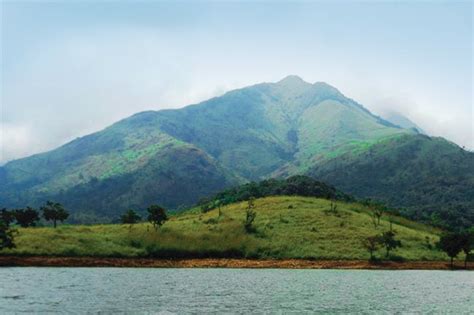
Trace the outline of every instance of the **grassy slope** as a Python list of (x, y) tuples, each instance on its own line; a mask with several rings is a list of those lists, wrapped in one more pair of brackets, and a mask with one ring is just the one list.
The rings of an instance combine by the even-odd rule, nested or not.
[[(339, 216), (325, 213), (331, 201), (322, 199), (283, 196), (258, 199), (255, 203), (257, 215), (255, 223), (257, 232), (252, 234), (245, 233), (243, 226), (246, 202), (234, 204), (222, 208), (223, 215), (219, 219), (217, 209), (202, 215), (197, 209), (173, 217), (157, 232), (144, 223), (133, 226), (131, 230), (125, 225), (62, 226), (56, 229), (48, 228), (19, 229), (16, 250), (3, 252), (10, 254), (40, 255), (89, 256), (115, 256), (136, 257), (140, 256), (169, 257), (203, 257), (207, 256), (222, 257), (293, 258), (340, 259), (368, 259), (368, 254), (361, 246), (361, 239), (389, 229), (389, 224), (384, 216), (379, 227), (375, 229), (365, 208), (358, 204), (338, 203)], [(439, 260), (446, 259), (445, 255), (436, 250), (429, 249), (425, 242), (427, 236), (432, 244), (438, 240), (437, 230), (400, 218), (395, 218), (394, 228), (403, 246), (394, 253), (409, 260)], [(384, 251), (380, 250), (377, 255), (382, 256)]]

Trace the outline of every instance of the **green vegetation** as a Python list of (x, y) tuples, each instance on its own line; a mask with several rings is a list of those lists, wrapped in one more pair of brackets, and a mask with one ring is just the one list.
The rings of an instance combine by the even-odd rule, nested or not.
[(453, 259), (459, 255), (459, 253), (463, 252), (465, 257), (465, 261), (464, 262), (466, 267), (471, 251), (474, 250), (474, 229), (470, 229), (459, 232), (453, 232), (445, 233), (441, 236), (439, 242), (435, 245), (442, 250), (450, 257), (451, 261), (451, 267), (453, 267)]
[(130, 209), (122, 215), (120, 219), (122, 224), (129, 224), (129, 229), (131, 229), (133, 224), (134, 224), (138, 223), (141, 218), (134, 210)]
[(60, 203), (49, 201), (47, 201), (45, 205), (40, 208), (40, 209), (43, 213), (43, 218), (47, 221), (53, 221), (53, 225), (55, 229), (57, 225), (57, 220), (62, 222), (68, 218), (69, 214)]
[[(446, 227), (468, 227), (474, 225), (474, 154), (442, 139), (424, 136), (410, 128), (401, 128), (372, 114), (359, 104), (346, 97), (335, 88), (321, 82), (310, 84), (293, 75), (275, 83), (264, 83), (233, 91), (201, 103), (180, 109), (142, 112), (120, 121), (101, 131), (75, 140), (53, 151), (10, 162), (0, 168), (0, 206), (14, 208), (29, 205), (39, 208), (47, 199), (57, 200), (72, 212), (68, 222), (111, 222), (128, 209), (143, 209), (152, 204), (159, 204), (171, 210), (182, 210), (194, 204), (200, 199), (242, 183), (274, 177), (282, 178), (303, 174), (328, 183), (358, 198), (379, 199), (392, 207), (403, 208), (400, 213), (411, 218)], [(206, 205), (204, 211), (214, 208), (218, 205)]]
[(167, 213), (166, 215), (166, 211), (163, 207), (156, 205), (152, 205), (147, 209), (148, 215), (148, 221), (152, 224), (155, 229), (156, 230), (164, 224), (164, 222), (168, 220)]
[(380, 142), (359, 153), (349, 152), (329, 161), (323, 162), (313, 167), (307, 174), (333, 185), (345, 192), (360, 198), (371, 198), (380, 200), (392, 207), (399, 208), (401, 215), (419, 221), (449, 229), (468, 228), (474, 225), (474, 153), (466, 151), (452, 143), (442, 139), (432, 138), (422, 135), (393, 138)]
[(289, 196), (295, 195), (302, 196), (315, 197), (333, 200), (353, 201), (355, 199), (333, 187), (306, 176), (296, 175), (283, 180), (273, 179), (264, 180), (259, 182), (252, 182), (223, 191), (210, 198), (203, 198), (198, 203), (201, 207), (201, 211), (205, 213), (210, 210), (225, 205), (241, 201), (247, 201), (251, 202), (252, 199), (265, 197), (282, 195)]
[(14, 237), (14, 235), (16, 231), (10, 227), (10, 223), (2, 218), (0, 218), (0, 251), (3, 249), (10, 249), (15, 248)]
[[(62, 226), (55, 229), (40, 227), (21, 229), (15, 240), (17, 247), (13, 249), (3, 249), (2, 254), (76, 256), (144, 257), (236, 257), (259, 258), (351, 259), (369, 259), (369, 254), (361, 242), (371, 236), (389, 231), (391, 226), (403, 246), (392, 250), (396, 256), (408, 260), (444, 260), (448, 257), (434, 246), (439, 239), (439, 231), (430, 227), (394, 216), (391, 224), (384, 214), (377, 228), (373, 226), (370, 209), (360, 204), (337, 201), (337, 212), (330, 212), (332, 201), (308, 197), (288, 196), (278, 196), (258, 199), (254, 200), (250, 210), (256, 213), (251, 222), (252, 232), (248, 233), (245, 227), (249, 205), (248, 201), (222, 206), (220, 217), (218, 208), (202, 213), (199, 208), (170, 217), (159, 229), (153, 229), (149, 223), (139, 223), (132, 229), (122, 225)], [(381, 256), (386, 252), (380, 253), (374, 249), (374, 254)]]
[(12, 212), (17, 224), (24, 228), (29, 227), (36, 226), (37, 222), (40, 220), (39, 213), (38, 211), (30, 207), (26, 207), (25, 209), (17, 209), (13, 211)]

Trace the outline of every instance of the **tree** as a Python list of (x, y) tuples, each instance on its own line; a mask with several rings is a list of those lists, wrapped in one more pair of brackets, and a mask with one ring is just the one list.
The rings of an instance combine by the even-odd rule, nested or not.
[(383, 208), (379, 205), (375, 205), (372, 207), (373, 219), (374, 225), (376, 228), (379, 224), (380, 226), (380, 220), (383, 214)]
[(380, 237), (378, 236), (373, 236), (366, 238), (362, 243), (363, 247), (370, 253), (370, 260), (374, 260), (374, 256), (373, 253), (379, 248), (380, 242)]
[(11, 229), (10, 224), (9, 222), (5, 221), (1, 218), (0, 219), (0, 250), (7, 248), (7, 249), (16, 247), (15, 246), (14, 241), (14, 236), (15, 230)]
[(147, 209), (148, 213), (148, 221), (152, 224), (156, 231), (168, 218), (166, 212), (166, 210), (162, 207), (158, 205), (152, 205)]
[(249, 233), (254, 231), (253, 222), (254, 221), (256, 216), (256, 212), (253, 210), (255, 207), (255, 198), (250, 196), (247, 202), (246, 217), (244, 224), (245, 231)]
[(335, 200), (331, 200), (329, 212), (335, 215), (337, 214), (337, 202), (336, 204)]
[(25, 208), (27, 209), (18, 209), (14, 210), (14, 216), (17, 222), (21, 227), (25, 228), (33, 226), (36, 226), (36, 224), (39, 220), (40, 219), (38, 211), (30, 207)]
[(474, 229), (470, 229), (472, 230), (466, 230), (461, 232), (460, 235), (460, 245), (461, 249), (464, 253), (465, 254), (464, 267), (467, 268), (467, 262), (469, 258), (471, 250), (473, 250), (474, 248)]
[(55, 229), (57, 225), (57, 220), (62, 222), (68, 218), (69, 214), (60, 203), (49, 201), (47, 201), (45, 205), (40, 208), (42, 210), (44, 219), (47, 221), (53, 221), (53, 225)]
[(369, 208), (369, 209), (372, 213), (371, 214), (372, 221), (375, 228), (379, 225), (380, 225), (380, 220), (386, 208), (382, 203), (373, 200), (369, 198), (362, 201), (362, 204)]
[(0, 221), (2, 221), (8, 225), (12, 224), (14, 222), (15, 218), (14, 212), (13, 211), (9, 211), (5, 208), (4, 207), (1, 211), (0, 209)]
[(121, 217), (121, 222), (124, 224), (129, 224), (129, 229), (131, 229), (133, 224), (137, 223), (141, 218), (134, 210), (130, 209), (128, 211), (124, 213)]
[(247, 232), (249, 233), (254, 231), (253, 223), (256, 217), (256, 212), (250, 208), (249, 207), (246, 211), (246, 219), (244, 223), (244, 227), (246, 231)]
[(440, 238), (439, 242), (437, 243), (437, 247), (442, 250), (450, 257), (451, 263), (451, 268), (453, 268), (453, 259), (461, 252), (462, 248), (462, 240), (460, 234), (456, 233), (444, 233)]
[(401, 241), (395, 239), (395, 232), (393, 231), (387, 231), (381, 234), (380, 240), (381, 244), (385, 247), (386, 251), (386, 257), (389, 257), (390, 251), (399, 247), (401, 247)]
[(247, 209), (251, 209), (255, 208), (255, 199), (254, 197), (250, 197), (248, 200), (248, 202)]
[(214, 206), (218, 208), (218, 217), (220, 218), (222, 214), (221, 208), (222, 206), (222, 201), (218, 199), (218, 201), (217, 199), (214, 203)]

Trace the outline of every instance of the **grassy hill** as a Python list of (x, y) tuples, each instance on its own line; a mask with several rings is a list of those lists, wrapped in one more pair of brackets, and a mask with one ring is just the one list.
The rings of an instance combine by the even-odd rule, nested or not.
[[(330, 213), (331, 201), (308, 197), (280, 196), (262, 198), (255, 201), (255, 210), (257, 214), (254, 224), (256, 229), (255, 233), (247, 233), (243, 226), (247, 206), (247, 202), (235, 203), (222, 207), (220, 218), (217, 209), (202, 214), (197, 208), (172, 217), (157, 232), (147, 223), (136, 224), (130, 229), (128, 225), (61, 226), (56, 229), (44, 227), (20, 229), (16, 240), (18, 248), (12, 250), (6, 250), (1, 254), (76, 256), (145, 257), (237, 257), (260, 258), (351, 259), (368, 259), (369, 255), (360, 242), (367, 237), (389, 230), (388, 216), (383, 216), (379, 227), (375, 228), (372, 222), (369, 210), (360, 204), (354, 203), (337, 202), (337, 212)], [(434, 244), (438, 239), (438, 231), (430, 227), (398, 217), (392, 217), (393, 227), (403, 245), (392, 254), (407, 260), (443, 260), (447, 257), (441, 252), (434, 249)], [(384, 250), (379, 250), (376, 255), (381, 258), (384, 254)]]

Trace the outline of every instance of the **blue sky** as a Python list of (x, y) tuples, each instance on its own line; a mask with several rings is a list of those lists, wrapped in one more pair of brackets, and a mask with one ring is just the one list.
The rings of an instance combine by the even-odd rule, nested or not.
[(400, 112), (414, 121), (430, 134), (442, 136), (474, 149), (472, 91), (473, 56), (472, 2), (317, 2), (74, 2), (17, 2), (2, 1), (1, 61), (2, 116), (0, 121), (2, 128), (0, 163), (53, 148), (77, 137), (99, 130), (120, 119), (142, 110), (182, 107), (223, 93), (228, 90), (260, 82), (277, 81), (287, 75), (295, 74), (310, 82), (325, 81), (378, 114)]

